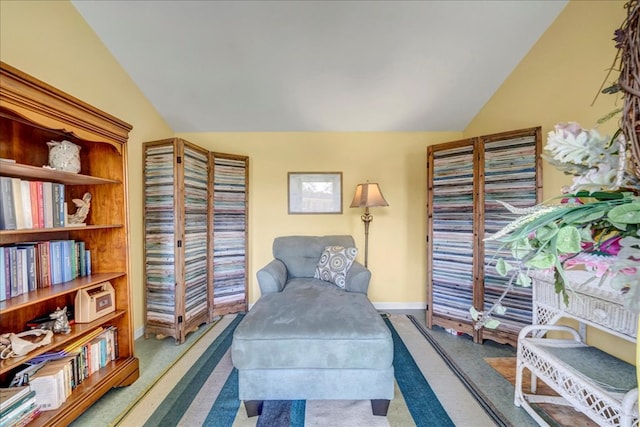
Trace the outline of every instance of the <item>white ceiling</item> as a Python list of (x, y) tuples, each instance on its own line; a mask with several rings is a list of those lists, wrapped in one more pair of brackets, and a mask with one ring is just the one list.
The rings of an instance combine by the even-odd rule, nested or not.
[(443, 1), (153, 1), (92, 1), (74, 0), (73, 4), (149, 100), (175, 132), (230, 131), (462, 131), (526, 54), (565, 6), (567, 1)]

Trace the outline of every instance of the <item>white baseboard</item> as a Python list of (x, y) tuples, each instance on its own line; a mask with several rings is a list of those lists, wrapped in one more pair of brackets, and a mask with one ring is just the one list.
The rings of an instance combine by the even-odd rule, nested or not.
[(378, 310), (426, 310), (426, 303), (422, 302), (402, 302), (398, 303), (390, 302), (373, 302), (374, 307)]
[(140, 327), (134, 331), (134, 340), (136, 340), (140, 338), (144, 335), (144, 327)]

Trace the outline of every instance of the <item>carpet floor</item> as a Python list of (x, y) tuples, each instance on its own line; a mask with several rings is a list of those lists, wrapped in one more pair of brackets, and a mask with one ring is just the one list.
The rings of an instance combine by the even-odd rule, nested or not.
[[(422, 370), (426, 370), (425, 376), (457, 426), (491, 426), (495, 425), (518, 426), (536, 426), (527, 413), (513, 405), (513, 384), (486, 362), (485, 358), (514, 357), (515, 351), (512, 347), (488, 341), (483, 345), (475, 344), (465, 336), (454, 336), (439, 328), (427, 330), (424, 326), (423, 311), (416, 310), (411, 317), (405, 316), (406, 312), (392, 312), (392, 317), (402, 319), (398, 326), (394, 325), (400, 335), (410, 334), (410, 338), (402, 338)], [(153, 396), (150, 390), (168, 375), (169, 368), (181, 365), (185, 372), (212, 341), (210, 333), (218, 334), (229, 320), (227, 315), (217, 326), (208, 325), (189, 335), (185, 344), (177, 347), (171, 339), (140, 339), (136, 341), (136, 355), (140, 358), (141, 378), (131, 386), (112, 390), (73, 423), (71, 427), (127, 425), (143, 425), (130, 416), (134, 413), (134, 404), (143, 397)], [(465, 386), (465, 382), (472, 384), (481, 400), (486, 398), (486, 404), (493, 416), (489, 416), (483, 409), (477, 417), (464, 418), (465, 406), (483, 408), (480, 404), (461, 405), (460, 396), (472, 396)], [(423, 335), (428, 334), (441, 350), (447, 354), (448, 363), (434, 350), (434, 346)], [(458, 368), (461, 374), (459, 382), (451, 373), (452, 368)], [(168, 383), (164, 388), (173, 388), (179, 379), (175, 378)], [(370, 406), (367, 401), (361, 410), (370, 414)], [(154, 411), (148, 408), (142, 411), (147, 417)], [(159, 404), (163, 399), (151, 398)], [(411, 426), (413, 422), (408, 422), (400, 426)]]
[(237, 372), (232, 367), (229, 348), (233, 328), (239, 319), (227, 315), (215, 329), (211, 331), (168, 371), (162, 378), (120, 422), (120, 426), (176, 426), (235, 426), (239, 427), (268, 426), (343, 426), (347, 427), (372, 426), (491, 426), (496, 424), (463, 385), (453, 377), (445, 364), (407, 316), (391, 316), (386, 320), (394, 336), (394, 366), (396, 370), (396, 394), (391, 403), (387, 417), (372, 416), (370, 401), (312, 401), (270, 402), (274, 407), (265, 406), (260, 417), (248, 418), (243, 406), (237, 398)]

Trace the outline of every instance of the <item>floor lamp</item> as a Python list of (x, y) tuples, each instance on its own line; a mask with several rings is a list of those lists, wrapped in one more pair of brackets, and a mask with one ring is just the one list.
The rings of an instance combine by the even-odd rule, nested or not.
[(366, 183), (357, 185), (353, 200), (350, 206), (352, 208), (360, 208), (364, 207), (365, 211), (361, 218), (364, 224), (365, 236), (365, 253), (364, 266), (368, 267), (368, 239), (369, 225), (373, 218), (369, 211), (369, 207), (380, 207), (389, 206), (381, 192), (377, 183), (370, 183)]

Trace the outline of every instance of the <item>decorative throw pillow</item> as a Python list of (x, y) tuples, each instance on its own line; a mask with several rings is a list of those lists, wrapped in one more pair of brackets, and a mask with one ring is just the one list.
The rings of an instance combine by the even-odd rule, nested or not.
[(356, 257), (358, 250), (354, 247), (350, 247), (346, 248), (342, 246), (327, 246), (323, 251), (315, 271), (314, 278), (323, 280), (334, 284), (341, 288), (345, 289), (346, 276)]

